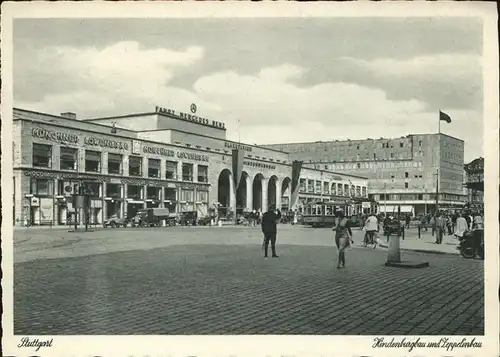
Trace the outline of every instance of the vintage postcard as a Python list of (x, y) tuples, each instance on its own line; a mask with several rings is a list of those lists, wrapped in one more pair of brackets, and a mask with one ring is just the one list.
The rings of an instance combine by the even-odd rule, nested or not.
[(2, 188), (3, 354), (7, 356), (236, 356), (499, 356), (498, 252), (499, 80), (497, 17), (494, 3), (429, 3), (309, 2), (2, 3), (1, 51), (2, 85)]

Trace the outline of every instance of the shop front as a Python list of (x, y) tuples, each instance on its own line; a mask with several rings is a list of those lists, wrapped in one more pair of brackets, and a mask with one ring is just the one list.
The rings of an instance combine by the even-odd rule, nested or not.
[(111, 181), (112, 182), (107, 183), (105, 193), (104, 201), (105, 219), (115, 216), (122, 218), (122, 212), (124, 205), (123, 200), (124, 202), (123, 193), (123, 184), (119, 183)]
[(178, 189), (177, 189), (175, 184), (171, 183), (169, 183), (164, 189), (164, 194), (163, 198), (164, 207), (169, 209), (170, 212), (175, 213), (178, 206)]
[(136, 184), (127, 184), (126, 195), (127, 208), (127, 213), (126, 217), (131, 218), (135, 216), (140, 210), (144, 209), (145, 205), (144, 192), (144, 186)]
[(156, 208), (160, 207), (161, 203), (162, 191), (162, 187), (148, 186), (146, 188), (146, 207), (149, 208)]

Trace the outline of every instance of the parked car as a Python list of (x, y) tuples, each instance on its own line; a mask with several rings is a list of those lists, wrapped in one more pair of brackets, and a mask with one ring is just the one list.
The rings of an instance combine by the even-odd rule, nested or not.
[(197, 212), (195, 211), (188, 211), (180, 213), (179, 217), (179, 221), (180, 225), (185, 226), (196, 225), (197, 219)]
[(110, 227), (114, 228), (121, 227), (126, 227), (127, 223), (126, 219), (120, 218), (116, 215), (113, 215), (104, 221), (103, 226), (105, 228)]
[(206, 226), (211, 224), (211, 220), (215, 218), (214, 217), (207, 215), (198, 219), (197, 225)]

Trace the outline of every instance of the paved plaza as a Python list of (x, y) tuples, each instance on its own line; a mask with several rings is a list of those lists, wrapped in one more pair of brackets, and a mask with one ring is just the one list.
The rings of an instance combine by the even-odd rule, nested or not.
[[(193, 227), (102, 229), (91, 232), (69, 232), (63, 229), (24, 229), (15, 231), (14, 254), (16, 264), (14, 268), (15, 334), (45, 335), (98, 334), (315, 334), (482, 335), (484, 330), (483, 261), (466, 260), (455, 254), (432, 254), (402, 251), (402, 259), (428, 261), (431, 267), (420, 269), (385, 268), (386, 250), (361, 247), (362, 231), (355, 230), (356, 246), (346, 254), (347, 268), (336, 270), (332, 230), (282, 225), (278, 235), (278, 259), (264, 259), (261, 248), (262, 238), (259, 228), (239, 227)], [(433, 246), (430, 237), (418, 244)], [(417, 239), (409, 234), (405, 242)]]

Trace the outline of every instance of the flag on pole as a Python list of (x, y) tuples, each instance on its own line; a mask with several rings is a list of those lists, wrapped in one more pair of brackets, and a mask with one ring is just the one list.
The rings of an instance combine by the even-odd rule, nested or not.
[(241, 180), (243, 171), (244, 151), (239, 149), (235, 149), (233, 150), (232, 151), (232, 165), (233, 171), (234, 189), (235, 193), (238, 188)]
[(447, 114), (441, 111), (439, 113), (439, 117), (440, 121), (446, 121), (447, 123), (451, 123), (451, 117)]
[(299, 189), (300, 189), (299, 184), (299, 180), (302, 166), (303, 162), (301, 161), (293, 161), (292, 163), (291, 186), (291, 196), (290, 209), (294, 209), (297, 203), (298, 199)]

